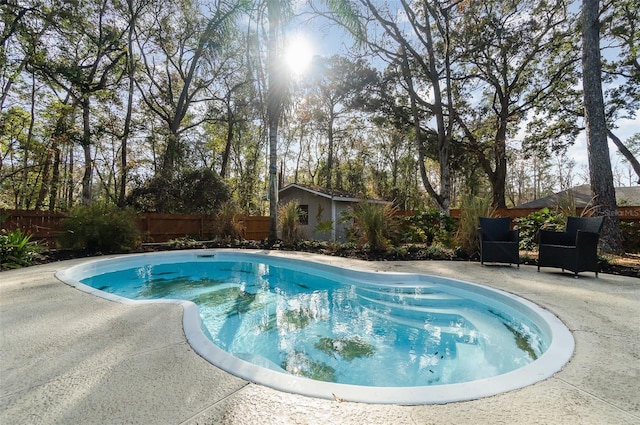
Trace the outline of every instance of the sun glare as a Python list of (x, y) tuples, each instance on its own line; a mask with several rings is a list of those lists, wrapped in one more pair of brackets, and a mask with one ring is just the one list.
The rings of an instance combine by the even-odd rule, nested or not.
[(285, 59), (287, 66), (293, 75), (298, 77), (304, 74), (308, 70), (314, 55), (312, 43), (310, 43), (308, 39), (301, 35), (295, 35), (289, 40), (285, 50)]

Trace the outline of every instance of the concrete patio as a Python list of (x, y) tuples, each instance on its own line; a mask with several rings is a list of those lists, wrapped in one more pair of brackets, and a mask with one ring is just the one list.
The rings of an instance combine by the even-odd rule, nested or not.
[(480, 283), (516, 294), (534, 302), (558, 316), (572, 332), (576, 343), (575, 355), (563, 369), (551, 378), (525, 388), (483, 399), (440, 405), (407, 406), (363, 404), (311, 398), (284, 393), (239, 379), (211, 365), (191, 349), (182, 330), (182, 306), (164, 304), (124, 305), (84, 293), (57, 280), (54, 272), (87, 260), (73, 260), (0, 273), (0, 424), (11, 424), (405, 424), (640, 424), (640, 279), (585, 273), (578, 279), (554, 269), (545, 269), (539, 274), (534, 267), (481, 266), (475, 262), (368, 262), (300, 253), (276, 253), (359, 269), (426, 273)]

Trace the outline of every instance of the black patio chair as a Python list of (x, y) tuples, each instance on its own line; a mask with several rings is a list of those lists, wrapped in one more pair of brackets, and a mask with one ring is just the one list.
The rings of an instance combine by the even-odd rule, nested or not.
[(480, 243), (480, 248), (481, 264), (488, 262), (494, 262), (514, 264), (519, 268), (519, 230), (510, 230), (510, 217), (494, 218), (479, 217), (480, 225), (478, 232)]
[(599, 267), (597, 255), (598, 242), (600, 233), (603, 223), (604, 217), (585, 218), (581, 217), (568, 217), (566, 232), (560, 232), (539, 230), (539, 247), (538, 270), (542, 267), (553, 267), (574, 272), (576, 279), (580, 271), (593, 271), (598, 278)]

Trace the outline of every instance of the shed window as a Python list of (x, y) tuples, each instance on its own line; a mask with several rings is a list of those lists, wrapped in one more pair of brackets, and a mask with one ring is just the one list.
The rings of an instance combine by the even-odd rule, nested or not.
[(299, 205), (298, 210), (299, 208), (299, 211), (298, 220), (301, 225), (308, 225), (309, 206), (307, 205)]

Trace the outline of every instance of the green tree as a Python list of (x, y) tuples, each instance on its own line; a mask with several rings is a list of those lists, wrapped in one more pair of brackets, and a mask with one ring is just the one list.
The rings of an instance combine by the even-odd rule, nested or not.
[(326, 174), (322, 183), (329, 189), (334, 186), (334, 165), (336, 157), (337, 144), (345, 132), (338, 127), (341, 121), (344, 128), (347, 116), (353, 113), (356, 102), (361, 98), (364, 91), (377, 80), (376, 71), (368, 65), (363, 59), (351, 60), (342, 56), (335, 55), (329, 58), (316, 56), (312, 65), (313, 72), (307, 81), (311, 89), (306, 98), (315, 108), (315, 113), (312, 112), (320, 128), (326, 135), (328, 142), (326, 164)]
[[(402, 0), (397, 2), (402, 14), (373, 0), (361, 0), (363, 20), (374, 25), (368, 33), (366, 43), (374, 54), (388, 62), (387, 78), (393, 76), (390, 93), (399, 93), (393, 98), (387, 97), (390, 110), (396, 112), (401, 121), (412, 126), (415, 146), (418, 156), (418, 167), (422, 183), (425, 189), (441, 210), (449, 211), (451, 188), (451, 146), (454, 129), (453, 92), (452, 70), (454, 61), (453, 46), (450, 42), (451, 34), (451, 14), (456, 11), (457, 4), (434, 3), (424, 2), (418, 3)], [(430, 176), (427, 167), (430, 152), (437, 158), (438, 170), (437, 177)]]
[(128, 23), (126, 38), (127, 47), (126, 76), (127, 81), (126, 100), (126, 111), (121, 131), (117, 135), (121, 142), (120, 151), (119, 187), (116, 202), (118, 206), (123, 207), (126, 202), (126, 192), (130, 167), (128, 158), (129, 140), (132, 134), (132, 130), (134, 103), (136, 95), (135, 91), (136, 71), (138, 61), (135, 52), (135, 45), (138, 22), (145, 10), (151, 2), (151, 0), (127, 0), (122, 4), (116, 4), (116, 8)]
[(74, 104), (79, 107), (82, 113), (82, 135), (79, 141), (84, 153), (84, 173), (82, 179), (82, 203), (88, 205), (92, 199), (93, 160), (91, 150), (93, 133), (92, 124), (92, 100), (103, 100), (107, 91), (118, 85), (123, 75), (126, 58), (126, 49), (124, 43), (125, 30), (110, 18), (112, 4), (110, 0), (93, 0), (93, 1), (77, 5), (69, 15), (42, 38), (38, 49), (38, 53), (31, 62), (33, 69), (45, 78), (54, 89), (61, 88), (72, 97)]
[(492, 188), (494, 207), (506, 208), (506, 191), (508, 142), (530, 114), (558, 91), (574, 80), (576, 59), (570, 17), (565, 0), (542, 2), (529, 0), (507, 1), (496, 0), (479, 3), (468, 3), (463, 6), (453, 42), (464, 65), (455, 78), (463, 82), (460, 94), (467, 98), (472, 98), (475, 92), (481, 98), (478, 103), (465, 102), (458, 98), (455, 110), (457, 120), (464, 132), (466, 148), (475, 156), (487, 175)]
[(62, 150), (66, 148), (70, 148), (74, 145), (74, 141), (79, 139), (74, 124), (74, 119), (73, 115), (75, 111), (74, 107), (68, 103), (72, 102), (69, 95), (64, 101), (50, 101), (40, 117), (43, 121), (43, 138), (49, 140), (48, 152), (45, 156), (40, 188), (37, 200), (34, 207), (37, 210), (44, 207), (48, 196), (48, 210), (53, 211), (58, 208), (59, 195), (59, 191), (64, 188), (62, 184), (63, 177), (61, 169), (62, 163)]
[(0, 115), (0, 188), (6, 193), (5, 191), (13, 193), (11, 198), (7, 197), (3, 200), (6, 205), (11, 203), (14, 208), (25, 208), (25, 199), (27, 195), (25, 191), (24, 179), (28, 178), (30, 169), (33, 167), (29, 159), (33, 154), (27, 149), (28, 141), (28, 130), (31, 120), (29, 112), (17, 107), (13, 107)]
[(159, 1), (140, 24), (140, 30), (146, 37), (137, 39), (145, 74), (145, 78), (136, 80), (136, 84), (148, 109), (159, 118), (164, 125), (166, 139), (158, 171), (166, 179), (170, 179), (180, 166), (185, 150), (181, 138), (185, 131), (198, 127), (209, 118), (204, 114), (190, 113), (196, 104), (204, 104), (211, 100), (207, 93), (209, 86), (213, 84), (219, 71), (220, 62), (216, 61), (229, 37), (235, 29), (235, 25), (240, 14), (244, 9), (246, 1), (218, 1), (212, 10), (208, 10), (206, 14), (201, 11), (202, 5), (195, 1), (175, 2)]
[[(622, 140), (616, 132), (618, 119), (632, 119), (636, 116), (640, 100), (640, 66), (638, 61), (637, 44), (639, 27), (637, 18), (639, 13), (634, 0), (605, 2), (600, 13), (600, 35), (603, 40), (601, 46), (602, 78), (607, 126), (607, 135), (632, 167), (640, 179), (640, 164), (637, 157), (629, 147), (629, 140)], [(568, 79), (565, 84), (553, 93), (537, 110), (527, 129), (528, 134), (525, 138), (525, 149), (529, 152), (536, 150), (538, 154), (548, 154), (549, 150), (561, 152), (574, 142), (576, 138), (584, 129), (584, 96), (580, 85)]]
[(640, 163), (637, 157), (628, 146), (630, 140), (622, 141), (615, 133), (616, 121), (621, 118), (633, 119), (637, 114), (640, 103), (640, 9), (636, 1), (630, 0), (621, 0), (606, 3), (601, 12), (601, 35), (604, 39), (603, 52), (613, 51), (608, 59), (602, 59), (602, 66), (604, 83), (609, 87), (605, 90), (605, 106), (608, 125), (607, 133), (609, 138), (616, 146), (620, 153), (633, 168), (640, 184)]
[(204, 168), (199, 169), (187, 169), (171, 180), (166, 180), (160, 175), (148, 181), (143, 185), (132, 190), (126, 202), (138, 211), (149, 212), (192, 214), (215, 214), (223, 203), (229, 200), (230, 196), (228, 187), (214, 171)]
[(34, 58), (38, 52), (36, 47), (40, 42), (41, 37), (60, 20), (65, 18), (72, 8), (70, 3), (52, 4), (45, 0), (34, 0), (27, 2), (21, 2), (14, 0), (7, 0), (0, 3), (0, 20), (3, 24), (0, 28), (0, 111), (4, 110), (6, 102), (9, 97), (16, 82), (20, 82), (22, 74), (30, 60)]

